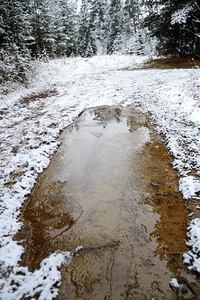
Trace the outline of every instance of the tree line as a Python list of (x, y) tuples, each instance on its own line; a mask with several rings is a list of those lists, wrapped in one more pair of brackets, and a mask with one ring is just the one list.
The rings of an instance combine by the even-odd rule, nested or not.
[(45, 59), (66, 56), (78, 56), (87, 57), (99, 54), (110, 54), (114, 53), (133, 54), (143, 55), (155, 52), (155, 46), (157, 54), (170, 55), (178, 55), (182, 56), (190, 54), (196, 55), (200, 55), (200, 10), (198, 1), (190, 0), (84, 0), (80, 2), (76, 0), (0, 0), (0, 83), (5, 80), (19, 80), (23, 82), (27, 80), (31, 71), (31, 60), (40, 58)]
[(157, 37), (157, 45), (158, 53), (165, 55), (180, 55), (178, 56), (195, 55), (200, 56), (200, 5), (199, 1), (193, 0), (145, 0), (146, 5), (149, 11), (149, 12), (144, 21), (143, 26), (148, 26), (151, 36)]

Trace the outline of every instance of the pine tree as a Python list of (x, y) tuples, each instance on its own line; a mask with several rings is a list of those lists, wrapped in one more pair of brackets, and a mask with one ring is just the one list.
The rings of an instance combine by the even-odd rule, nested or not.
[(140, 55), (144, 55), (144, 47), (145, 49), (144, 43), (144, 39), (142, 33), (144, 33), (140, 30), (138, 30), (137, 34), (136, 32), (135, 45), (135, 54)]
[(131, 34), (136, 34), (137, 27), (139, 22), (138, 17), (138, 1), (136, 0), (125, 0), (124, 7), (124, 14), (125, 22), (124, 22), (127, 28), (127, 30), (126, 31)]
[(95, 40), (96, 47), (97, 49), (97, 53), (105, 53), (106, 51), (106, 39), (107, 31), (105, 19), (106, 19), (107, 1), (105, 0), (93, 0), (91, 1), (90, 14), (90, 22), (92, 26), (91, 27), (92, 34)]
[(54, 28), (53, 33), (55, 46), (54, 47), (54, 51), (56, 56), (62, 56), (64, 55), (68, 56), (73, 55), (71, 54), (76, 55), (76, 44), (77, 36), (76, 27), (77, 17), (76, 12), (75, 14), (76, 8), (75, 3), (67, 0), (58, 0), (55, 17), (54, 24)]
[(78, 48), (78, 53), (83, 57), (89, 57), (95, 55), (97, 51), (94, 34), (94, 25), (92, 21), (91, 14), (92, 0), (82, 0), (82, 3), (80, 12), (79, 29)]
[(0, 82), (8, 79), (24, 81), (28, 79), (31, 69), (31, 60), (33, 56), (46, 58), (58, 56), (76, 54), (76, 2), (72, 0), (0, 0), (0, 77)]
[(1, 21), (1, 26), (0, 24), (1, 30), (1, 45), (3, 44), (14, 43), (18, 46), (25, 45), (27, 45), (33, 41), (33, 37), (31, 35), (31, 29), (30, 16), (28, 12), (28, 10), (29, 2), (25, 0), (8, 0), (5, 2), (2, 0), (0, 1)]
[(123, 24), (124, 24), (123, 28), (123, 32), (125, 47), (125, 53), (132, 54), (137, 54), (138, 52), (138, 32), (140, 23), (139, 22), (139, 14), (138, 16), (139, 10), (139, 5), (138, 0), (125, 0), (123, 9), (124, 19)]
[(158, 50), (160, 54), (167, 54), (184, 56), (188, 54), (200, 54), (199, 43), (199, 37), (198, 37), (200, 30), (199, 22), (200, 18), (200, 11), (198, 6), (197, 1), (185, 0), (181, 1), (175, 0), (159, 0), (155, 1), (149, 0), (145, 2), (149, 9), (150, 13), (146, 18), (144, 22), (144, 26), (148, 26), (151, 32), (151, 35), (156, 37), (158, 40)]
[(5, 2), (1, 0), (0, 3), (1, 18), (0, 27), (0, 47), (1, 45), (0, 56), (1, 61), (0, 64), (1, 77), (0, 81), (8, 80), (16, 80), (25, 81), (27, 80), (31, 70), (29, 46), (35, 41), (31, 34), (31, 29), (30, 16), (28, 10), (29, 2), (25, 0), (8, 0)]
[(171, 20), (171, 24), (173, 25), (180, 26), (178, 27), (182, 29), (182, 46), (184, 54), (192, 53), (193, 54), (200, 55), (200, 7), (197, 1), (191, 1), (184, 0), (181, 4), (177, 3), (177, 7), (176, 11), (172, 14)]
[(112, 54), (114, 52), (120, 50), (120, 46), (122, 43), (123, 20), (123, 15), (122, 4), (121, 0), (111, 0), (108, 10), (108, 35), (107, 48), (107, 52), (108, 54)]
[(55, 42), (54, 35), (54, 27), (56, 10), (55, 8), (57, 5), (57, 1), (49, 0), (31, 0), (30, 9), (30, 13), (32, 18), (31, 21), (32, 26), (33, 30), (33, 34), (35, 39), (35, 43), (33, 47), (32, 48), (33, 53), (37, 57), (41, 55), (41, 54), (49, 56), (54, 56), (54, 46)]

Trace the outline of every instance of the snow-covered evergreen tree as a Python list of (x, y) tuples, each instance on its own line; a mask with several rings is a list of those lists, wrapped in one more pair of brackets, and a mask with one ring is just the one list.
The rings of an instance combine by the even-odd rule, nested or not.
[(136, 52), (135, 45), (137, 31), (138, 25), (138, 5), (137, 0), (125, 0), (123, 10), (123, 32), (124, 52), (130, 54), (132, 54)]
[(79, 27), (78, 48), (78, 54), (84, 57), (88, 57), (96, 54), (97, 50), (94, 33), (94, 25), (92, 21), (92, 16), (91, 12), (92, 4), (92, 0), (82, 0), (82, 2), (80, 12)]
[[(155, 0), (82, 0), (78, 16), (77, 11), (77, 0), (0, 0), (0, 81), (8, 79), (25, 81), (28, 78), (31, 65), (30, 61), (32, 57), (55, 57), (75, 55), (79, 55), (86, 57), (103, 53), (111, 54), (116, 52), (142, 55), (149, 54), (152, 48), (148, 35), (150, 30), (152, 36), (156, 37), (158, 41), (158, 49), (161, 54), (177, 54), (182, 55), (193, 54), (200, 55), (200, 12), (198, 0)], [(143, 14), (147, 15), (143, 24), (143, 29), (141, 25)]]
[(183, 56), (189, 54), (195, 54), (200, 55), (200, 41), (199, 37), (200, 29), (200, 9), (199, 5), (197, 1), (186, 0), (182, 1), (174, 0), (159, 0), (155, 1), (151, 0), (144, 1), (149, 9), (149, 13), (144, 22), (144, 26), (148, 26), (151, 32), (151, 35), (156, 37), (158, 40), (158, 49), (160, 54), (167, 54), (178, 55)]
[(126, 27), (126, 32), (130, 34), (131, 35), (136, 34), (137, 28), (139, 22), (138, 17), (138, 5), (139, 5), (137, 0), (125, 0), (124, 5), (124, 23)]
[(106, 53), (106, 41), (107, 31), (105, 19), (106, 19), (107, 3), (107, 1), (105, 0), (92, 0), (91, 3), (90, 12), (90, 16), (92, 27), (92, 33), (95, 40), (97, 51), (98, 54)]
[(64, 55), (68, 56), (73, 55), (71, 54), (76, 55), (76, 49), (77, 31), (76, 33), (77, 27), (77, 16), (76, 11), (77, 7), (75, 2), (67, 0), (57, 0), (57, 6), (53, 8), (55, 12), (54, 23), (53, 33), (54, 37), (54, 55), (58, 56), (62, 56)]
[(31, 34), (31, 27), (30, 16), (28, 12), (29, 1), (23, 0), (10, 0), (4, 1), (0, 0), (0, 10), (1, 14), (0, 25), (0, 47), (1, 45), (0, 54), (0, 65), (1, 81), (6, 80), (17, 80), (26, 81), (28, 77), (31, 70), (30, 59), (30, 55), (29, 46), (34, 42), (34, 38)]
[(37, 57), (41, 55), (42, 54), (49, 56), (54, 56), (55, 42), (55, 24), (56, 16), (58, 8), (58, 4), (57, 1), (49, 0), (31, 0), (30, 8), (31, 22), (33, 30), (33, 34), (35, 39), (35, 43), (33, 49), (33, 54), (37, 56)]
[(28, 78), (31, 68), (31, 60), (33, 56), (40, 57), (42, 56), (46, 58), (58, 56), (76, 54), (76, 41), (77, 37), (76, 30), (76, 1), (70, 0), (0, 0), (0, 72), (0, 82), (7, 79), (24, 81)]
[(107, 52), (108, 54), (112, 54), (113, 52), (120, 51), (120, 50), (122, 43), (123, 22), (123, 9), (121, 0), (111, 0), (109, 4), (108, 11), (108, 17), (107, 21), (108, 25), (107, 48)]

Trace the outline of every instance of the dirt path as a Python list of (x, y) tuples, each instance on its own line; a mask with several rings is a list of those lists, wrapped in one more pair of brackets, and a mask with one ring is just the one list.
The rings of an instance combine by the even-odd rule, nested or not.
[[(94, 300), (111, 299), (115, 300), (124, 299), (189, 299), (197, 294), (186, 281), (196, 281), (183, 267), (181, 260), (182, 253), (187, 251), (185, 243), (187, 228), (187, 212), (181, 195), (178, 191), (178, 177), (172, 167), (171, 161), (159, 136), (153, 131), (146, 118), (131, 107), (123, 108), (119, 106), (110, 108), (106, 107), (96, 108), (85, 111), (75, 122), (64, 131), (61, 137), (62, 143), (57, 153), (53, 156), (51, 164), (41, 175), (28, 202), (23, 208), (24, 228), (17, 234), (16, 239), (25, 239), (24, 247), (26, 251), (22, 259), (24, 265), (28, 265), (31, 270), (37, 268), (40, 262), (52, 252), (57, 251), (73, 251), (79, 246), (84, 247), (74, 257), (71, 264), (67, 267), (62, 269), (62, 282), (58, 299), (83, 299)], [(169, 285), (171, 278), (179, 276), (185, 279), (183, 292), (172, 290)]]

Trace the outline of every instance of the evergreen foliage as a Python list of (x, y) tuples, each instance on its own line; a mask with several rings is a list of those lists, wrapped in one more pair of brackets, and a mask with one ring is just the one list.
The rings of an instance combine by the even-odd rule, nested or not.
[(88, 57), (96, 54), (100, 48), (103, 53), (106, 47), (106, 38), (107, 30), (106, 21), (107, 2), (104, 0), (82, 0), (82, 3), (80, 11), (79, 21), (78, 44), (78, 54), (84, 57)]
[(120, 50), (119, 48), (121, 44), (121, 35), (123, 26), (122, 9), (122, 4), (121, 0), (111, 0), (108, 11), (108, 34), (107, 49), (107, 53), (110, 54), (111, 54), (116, 51)]
[(32, 66), (31, 61), (33, 57), (47, 59), (48, 57), (76, 55), (76, 6), (74, 2), (69, 0), (0, 0), (0, 82), (7, 80), (26, 82), (30, 77), (32, 70)]
[(86, 57), (88, 57), (96, 54), (97, 49), (96, 47), (94, 35), (94, 17), (92, 9), (92, 0), (82, 0), (82, 3), (80, 12), (79, 29), (78, 48), (78, 52), (81, 56)]
[(129, 34), (136, 34), (138, 25), (139, 25), (138, 14), (138, 2), (135, 0), (125, 0), (124, 7), (124, 21), (126, 28), (126, 32)]
[[(157, 48), (160, 54), (169, 55), (167, 54), (183, 56), (189, 54), (193, 54), (200, 55), (200, 8), (197, 0), (86, 0), (82, 0), (78, 12), (77, 7), (80, 0), (0, 0), (0, 82), (7, 80), (15, 80), (23, 82), (27, 81), (31, 75), (31, 61), (35, 58), (39, 58), (46, 59), (63, 56), (78, 55), (85, 57), (101, 54), (123, 53), (143, 55), (152, 52), (152, 46), (149, 34), (157, 39)], [(146, 16), (144, 22), (142, 19), (144, 14)]]
[(1, 0), (0, 3), (0, 11), (1, 15), (0, 24), (0, 59), (1, 57), (0, 65), (0, 82), (10, 79), (15, 81), (16, 80), (25, 81), (29, 77), (31, 68), (29, 63), (30, 59), (30, 52), (28, 47), (33, 43), (34, 39), (31, 34), (30, 16), (28, 12), (28, 8), (27, 1), (23, 0), (9, 0), (5, 1)]
[(105, 0), (93, 0), (91, 4), (91, 20), (93, 37), (94, 37), (97, 50), (96, 50), (95, 54), (99, 53), (97, 52), (104, 53), (106, 52), (106, 44), (107, 28), (106, 24), (107, 8), (107, 1)]
[(50, 57), (61, 56), (65, 55), (69, 56), (76, 53), (76, 49), (75, 44), (76, 42), (74, 38), (76, 26), (75, 28), (76, 17), (75, 13), (76, 9), (73, 2), (72, 3), (66, 0), (30, 0), (30, 11), (33, 34), (35, 42), (32, 48), (32, 53), (37, 57), (43, 55), (49, 56)]
[(184, 56), (189, 54), (193, 54), (200, 55), (200, 27), (199, 23), (200, 19), (200, 8), (197, 1), (185, 0), (181, 1), (177, 0), (159, 0), (155, 1), (149, 0), (145, 2), (149, 10), (149, 14), (146, 18), (144, 22), (144, 26), (149, 28), (152, 36), (155, 36), (158, 40), (158, 46), (157, 48), (160, 54), (167, 55), (167, 54)]

